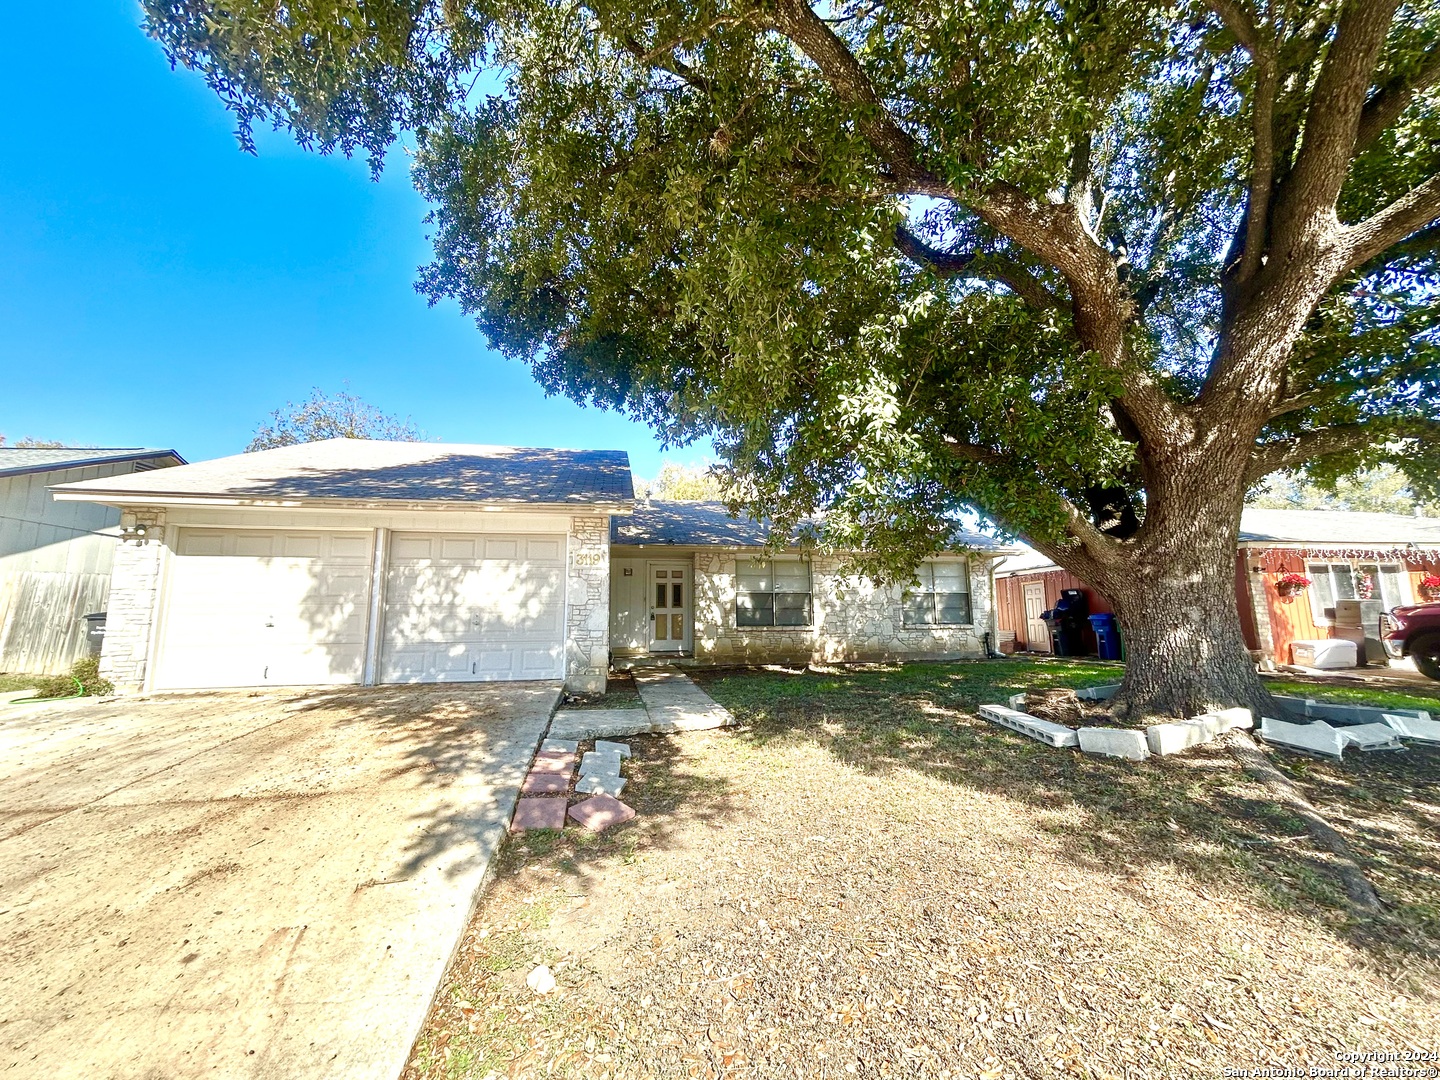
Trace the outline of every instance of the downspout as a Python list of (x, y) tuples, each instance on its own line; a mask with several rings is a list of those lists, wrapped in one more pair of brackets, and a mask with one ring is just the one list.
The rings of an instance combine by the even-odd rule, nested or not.
[(988, 659), (998, 659), (1003, 657), (995, 648), (995, 643), (998, 639), (997, 605), (998, 601), (996, 585), (995, 568), (997, 560), (993, 559), (987, 559), (987, 571), (989, 586), (989, 603), (988, 628), (984, 635), (984, 648)]

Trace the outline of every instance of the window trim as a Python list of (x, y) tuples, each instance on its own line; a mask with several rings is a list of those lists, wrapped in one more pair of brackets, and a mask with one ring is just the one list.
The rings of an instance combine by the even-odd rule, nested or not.
[[(740, 631), (760, 630), (797, 631), (813, 630), (815, 626), (814, 570), (812, 560), (802, 556), (755, 557), (741, 556), (737, 558), (735, 572), (735, 598), (733, 610), (735, 628)], [(802, 595), (788, 590), (776, 590), (773, 569), (775, 563), (787, 563), (803, 565), (806, 573), (805, 612), (806, 621), (802, 624), (782, 624), (774, 621), (776, 609), (775, 598), (780, 595)], [(741, 623), (741, 596), (768, 596), (770, 600), (771, 623)], [(766, 592), (747, 592), (742, 589), (742, 572), (746, 563), (753, 565), (760, 564), (770, 567), (770, 590)]]
[[(930, 588), (926, 590), (922, 579), (920, 590), (909, 586), (902, 591), (901, 604), (901, 627), (905, 630), (924, 630), (958, 628), (972, 628), (976, 625), (971, 562), (967, 556), (954, 559), (926, 559), (917, 568), (917, 575), (927, 567), (931, 567)], [(964, 594), (935, 591), (933, 568), (938, 563), (959, 564), (962, 569), (961, 578), (965, 585)], [(933, 598), (953, 595), (965, 595), (968, 619), (960, 622), (938, 622), (940, 609)], [(908, 615), (910, 599), (916, 596), (928, 596), (932, 598), (931, 606), (937, 621), (921, 623), (911, 622)]]

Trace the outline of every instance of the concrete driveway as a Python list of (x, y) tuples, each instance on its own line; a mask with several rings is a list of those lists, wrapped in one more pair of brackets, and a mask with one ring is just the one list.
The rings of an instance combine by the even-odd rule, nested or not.
[(560, 688), (534, 683), (191, 696), (0, 710), (0, 1074), (19, 1077), (371, 1077), (396, 1078), (469, 915)]

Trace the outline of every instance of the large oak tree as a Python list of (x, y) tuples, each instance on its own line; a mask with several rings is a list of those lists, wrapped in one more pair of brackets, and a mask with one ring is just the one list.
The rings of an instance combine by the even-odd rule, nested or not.
[(435, 260), (421, 281), (432, 297), (457, 297), (499, 349), (527, 360), (546, 388), (641, 415), (673, 441), (713, 434), (740, 499), (782, 521), (824, 508), (828, 542), (859, 551), (869, 571), (901, 575), (942, 542), (960, 508), (979, 508), (1111, 598), (1130, 648), (1122, 704), (1143, 713), (1265, 701), (1239, 634), (1234, 582), (1238, 518), (1247, 489), (1277, 469), (1336, 473), (1391, 459), (1433, 490), (1439, 416), (1440, 4), (1374, 0), (1038, 0), (612, 1), (608, 0), (146, 0), (150, 28), (175, 61), (200, 70), (241, 120), (277, 122), (317, 149), (382, 153), (403, 129), (416, 133), (416, 182), (435, 205)]

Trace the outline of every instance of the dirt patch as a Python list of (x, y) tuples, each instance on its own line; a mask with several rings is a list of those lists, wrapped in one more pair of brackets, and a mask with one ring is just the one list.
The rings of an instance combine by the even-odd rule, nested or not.
[[(1368, 940), (1327, 903), (1324, 863), (1219, 747), (1140, 767), (1061, 754), (988, 726), (936, 693), (887, 692), (885, 715), (861, 682), (811, 696), (776, 675), (773, 708), (721, 699), (752, 722), (748, 729), (634, 739), (627, 801), (642, 811), (636, 822), (596, 839), (573, 830), (510, 844), (404, 1074), (408, 1078), (452, 1076), (863, 1077), (1217, 1076), (1224, 1067), (1335, 1065), (1336, 1050), (1435, 1049), (1440, 978), (1431, 939)], [(1398, 874), (1437, 871), (1415, 823), (1438, 820), (1434, 789), (1418, 771), (1397, 783), (1372, 778), (1387, 794), (1358, 810), (1346, 777), (1309, 763), (1302, 767), (1318, 804), (1332, 782), (1330, 814), (1402, 847), (1392, 864)], [(559, 991), (541, 998), (524, 987), (525, 973), (541, 962), (555, 970)], [(1424, 895), (1405, 882), (1391, 897)]]

